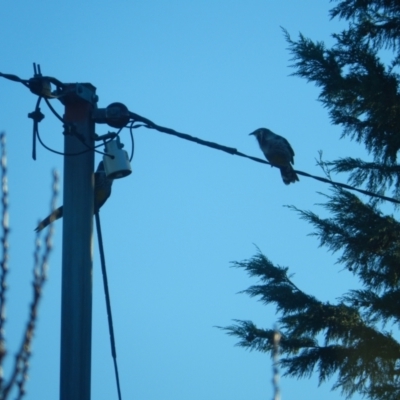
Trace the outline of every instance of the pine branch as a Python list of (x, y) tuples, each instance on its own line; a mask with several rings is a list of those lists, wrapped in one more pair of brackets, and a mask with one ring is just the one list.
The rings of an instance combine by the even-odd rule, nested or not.
[(375, 293), (370, 290), (353, 290), (342, 297), (342, 300), (352, 306), (362, 310), (363, 315), (370, 324), (376, 324), (379, 322), (385, 324), (389, 322), (396, 324), (400, 322), (400, 310), (398, 305), (400, 304), (400, 289), (396, 289), (392, 290), (388, 290), (381, 293)]
[(327, 246), (332, 252), (343, 251), (337, 263), (343, 263), (345, 267), (359, 276), (363, 284), (370, 289), (377, 290), (396, 288), (400, 283), (400, 224), (390, 215), (385, 215), (374, 206), (363, 203), (358, 197), (346, 191), (339, 189), (333, 189), (333, 195), (327, 196), (328, 202), (323, 206), (332, 214), (332, 218), (322, 219), (312, 212), (299, 210), (294, 207), (289, 207), (299, 213), (301, 217), (311, 223), (315, 229), (314, 235), (318, 237), (321, 245)]
[(400, 4), (395, 0), (379, 0), (369, 1), (347, 0), (340, 2), (338, 6), (334, 7), (330, 12), (331, 18), (336, 18), (350, 20), (353, 24), (353, 28), (357, 33), (358, 39), (366, 41), (371, 40), (374, 47), (384, 47), (389, 48), (394, 51), (399, 50), (400, 24)]
[[(379, 330), (365, 318), (360, 307), (346, 305), (342, 300), (337, 304), (319, 302), (314, 297), (306, 295), (290, 281), (287, 275), (287, 269), (273, 265), (263, 254), (259, 253), (251, 259), (233, 265), (244, 268), (250, 276), (257, 276), (262, 283), (242, 292), (257, 297), (265, 304), (275, 303), (280, 315), (278, 321), (281, 328), (281, 352), (285, 357), (280, 361), (286, 375), (300, 378), (309, 376), (317, 369), (321, 383), (337, 373), (339, 378), (336, 384), (346, 395), (371, 389), (384, 383), (397, 382), (396, 368), (398, 359), (400, 359), (400, 345), (390, 334)], [(273, 353), (274, 345), (274, 330), (260, 329), (252, 322), (235, 320), (235, 325), (221, 328), (230, 335), (239, 338), (237, 345), (252, 350)]]
[(376, 161), (395, 163), (400, 144), (400, 139), (398, 133), (400, 129), (400, 97), (397, 90), (400, 84), (398, 75), (390, 71), (392, 67), (385, 67), (377, 55), (377, 50), (354, 37), (354, 32), (350, 29), (334, 36), (337, 40), (336, 46), (328, 50), (322, 42), (314, 42), (300, 34), (297, 42), (292, 40), (287, 31), (284, 31), (292, 56), (293, 66), (296, 71), (293, 75), (299, 76), (315, 83), (322, 90), (319, 99), (329, 111), (333, 123), (344, 127), (343, 135), (363, 143), (368, 151), (372, 153)]
[(391, 189), (393, 198), (400, 198), (400, 165), (396, 164), (392, 165), (386, 165), (381, 163), (371, 162), (366, 162), (358, 158), (356, 159), (349, 157), (348, 157), (328, 162), (323, 162), (326, 167), (330, 169), (331, 172), (340, 173), (350, 173), (349, 181), (351, 185), (358, 187), (362, 186), (366, 181), (367, 190), (376, 193), (384, 194), (387, 190)]

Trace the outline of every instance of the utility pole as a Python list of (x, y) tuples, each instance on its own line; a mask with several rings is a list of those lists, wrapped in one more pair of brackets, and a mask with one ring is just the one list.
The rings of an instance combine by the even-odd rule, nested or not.
[(95, 87), (90, 84), (67, 84), (66, 95), (60, 99), (65, 106), (65, 128), (64, 150), (66, 155), (64, 159), (63, 219), (62, 270), (61, 340), (60, 383), (60, 400), (90, 400), (91, 380), (91, 344), (92, 310), (92, 252), (94, 203), (93, 199), (94, 175), (94, 123), (91, 117), (96, 100)]
[[(110, 132), (99, 137), (95, 133), (95, 123), (105, 123), (114, 128), (122, 129), (131, 121), (130, 129), (135, 128), (134, 122), (140, 118), (129, 111), (123, 103), (113, 103), (104, 109), (97, 109), (96, 88), (89, 83), (66, 84), (53, 77), (43, 76), (39, 65), (34, 64), (34, 78), (21, 80), (17, 75), (0, 73), (1, 77), (24, 84), (33, 93), (39, 97), (34, 111), (27, 116), (33, 119), (33, 148), (32, 157), (36, 159), (35, 145), (38, 134), (38, 124), (45, 117), (40, 111), (39, 105), (42, 98), (49, 99), (57, 98), (65, 105), (65, 113), (62, 119), (48, 102), (48, 106), (64, 124), (64, 169), (63, 216), (61, 328), (60, 375), (60, 400), (91, 400), (91, 352), (92, 330), (93, 219), (94, 211), (94, 164), (95, 140), (104, 140), (105, 150), (103, 160), (98, 169), (98, 191), (103, 197), (97, 200), (96, 211), (99, 233), (101, 235), (97, 208), (101, 207), (110, 195), (112, 180), (128, 176), (132, 171), (128, 155), (119, 139), (118, 134)], [(101, 255), (111, 343), (119, 400), (121, 396), (110, 303), (104, 259)], [(155, 125), (145, 119), (140, 121)], [(131, 132), (133, 155), (133, 137)], [(57, 88), (53, 92), (52, 85)]]

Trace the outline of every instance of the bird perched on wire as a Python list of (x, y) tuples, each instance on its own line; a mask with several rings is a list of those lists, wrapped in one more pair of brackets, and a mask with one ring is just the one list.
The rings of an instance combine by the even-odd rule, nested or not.
[(274, 133), (270, 130), (266, 128), (260, 128), (249, 134), (255, 136), (264, 155), (271, 165), (280, 169), (283, 181), (286, 185), (300, 181), (292, 166), (294, 163), (294, 156), (295, 154), (289, 142), (283, 137)]
[[(111, 194), (111, 191), (113, 180), (107, 177), (104, 168), (103, 160), (99, 164), (95, 173), (94, 196), (94, 211), (97, 212), (104, 204), (108, 198)], [(42, 221), (41, 221), (34, 231), (38, 232), (43, 229), (51, 223), (56, 220), (63, 216), (63, 206), (60, 206), (47, 217)]]

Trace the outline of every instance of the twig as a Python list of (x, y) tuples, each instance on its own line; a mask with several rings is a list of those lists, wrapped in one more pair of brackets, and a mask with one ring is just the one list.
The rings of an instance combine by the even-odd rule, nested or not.
[(0, 262), (0, 392), (3, 386), (4, 380), (3, 361), (6, 354), (5, 332), (6, 310), (5, 311), (6, 303), (6, 297), (7, 285), (6, 280), (9, 268), (8, 266), (9, 256), (9, 244), (8, 240), (9, 234), (9, 223), (8, 204), (9, 206), (8, 191), (7, 164), (6, 145), (6, 139), (5, 132), (0, 133), (0, 162), (1, 184), (2, 198), (1, 196), (2, 210), (2, 217), (1, 222), (3, 233), (1, 240), (3, 254), (3, 258)]

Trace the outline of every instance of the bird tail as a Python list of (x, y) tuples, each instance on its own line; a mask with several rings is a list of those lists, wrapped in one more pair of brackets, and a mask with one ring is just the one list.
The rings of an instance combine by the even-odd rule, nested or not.
[(41, 231), (43, 229), (51, 223), (60, 218), (63, 216), (63, 206), (60, 206), (59, 208), (54, 211), (47, 217), (39, 223), (35, 230), (37, 232)]
[(280, 167), (281, 174), (283, 181), (286, 185), (289, 185), (290, 183), (294, 183), (297, 181), (299, 181), (299, 179), (296, 173), (291, 165), (287, 165), (289, 166)]

